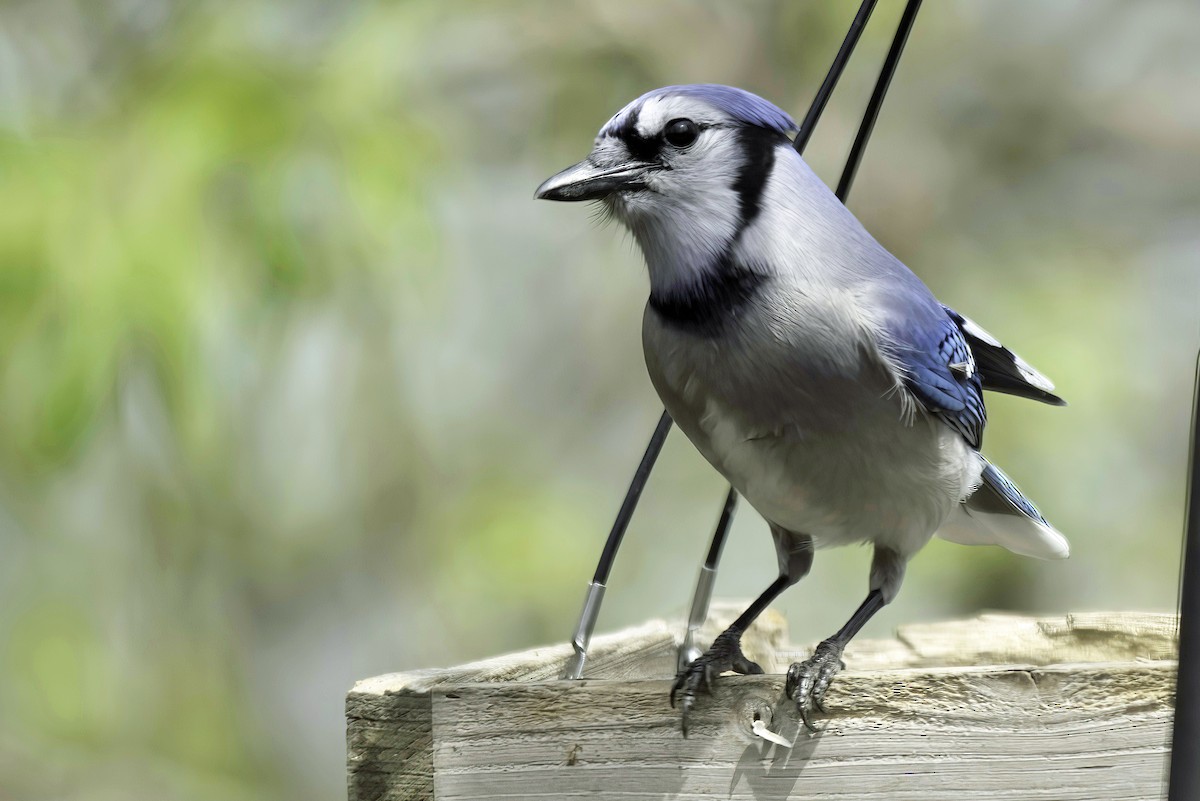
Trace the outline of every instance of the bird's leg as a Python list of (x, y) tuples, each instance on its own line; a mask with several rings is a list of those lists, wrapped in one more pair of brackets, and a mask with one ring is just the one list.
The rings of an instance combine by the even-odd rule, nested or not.
[(793, 663), (788, 670), (785, 688), (786, 695), (795, 701), (800, 716), (805, 726), (811, 731), (816, 731), (809, 717), (813, 708), (824, 712), (823, 698), (832, 680), (844, 666), (841, 657), (846, 645), (874, 613), (884, 606), (882, 593), (878, 590), (872, 590), (850, 619), (835, 635), (823, 641), (815, 648), (812, 656), (803, 662)]
[(688, 715), (701, 689), (711, 694), (712, 679), (724, 672), (733, 671), (742, 674), (758, 674), (763, 672), (761, 666), (745, 657), (741, 649), (741, 637), (755, 619), (788, 587), (794, 584), (807, 573), (812, 561), (812, 544), (810, 538), (772, 527), (781, 569), (779, 577), (715, 640), (710, 648), (679, 671), (670, 694), (671, 706), (675, 707), (678, 699), (682, 714), (682, 731), (686, 738), (688, 731)]
[(809, 718), (814, 708), (824, 713), (823, 699), (833, 678), (845, 667), (841, 657), (845, 647), (873, 615), (893, 599), (900, 586), (907, 560), (894, 551), (876, 546), (871, 573), (871, 590), (866, 598), (843, 627), (835, 634), (818, 645), (810, 659), (792, 664), (788, 670), (785, 688), (786, 697), (794, 700), (803, 724), (812, 732), (817, 731)]

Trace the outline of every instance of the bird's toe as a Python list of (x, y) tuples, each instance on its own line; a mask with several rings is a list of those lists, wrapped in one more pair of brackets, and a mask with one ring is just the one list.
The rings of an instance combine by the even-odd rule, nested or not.
[(833, 679), (844, 666), (841, 659), (842, 645), (832, 640), (826, 640), (817, 647), (811, 657), (803, 662), (794, 663), (789, 667), (785, 688), (786, 695), (795, 702), (801, 721), (810, 732), (815, 732), (816, 728), (812, 722), (811, 716), (814, 709), (827, 715), (824, 698)]
[(745, 657), (741, 650), (740, 643), (741, 631), (728, 630), (717, 637), (710, 648), (699, 657), (688, 664), (678, 673), (670, 693), (671, 706), (681, 710), (681, 725), (684, 736), (688, 734), (688, 717), (701, 691), (711, 695), (713, 680), (723, 672), (731, 671), (743, 674), (760, 674), (764, 672), (761, 666)]

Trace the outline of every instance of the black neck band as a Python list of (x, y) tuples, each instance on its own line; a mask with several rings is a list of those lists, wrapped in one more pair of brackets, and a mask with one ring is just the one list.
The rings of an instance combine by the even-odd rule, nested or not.
[(695, 283), (683, 289), (661, 293), (650, 293), (649, 305), (667, 325), (699, 336), (711, 337), (719, 334), (759, 292), (768, 277), (734, 262), (728, 255), (721, 257), (713, 268), (704, 272)]

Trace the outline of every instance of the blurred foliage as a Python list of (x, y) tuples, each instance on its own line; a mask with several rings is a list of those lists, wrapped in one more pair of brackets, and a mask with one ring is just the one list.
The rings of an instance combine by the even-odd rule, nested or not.
[[(591, 224), (582, 209), (532, 203), (533, 186), (585, 152), (599, 124), (636, 94), (663, 83), (714, 81), (744, 86), (802, 114), (852, 14), (851, 3), (419, 2), (205, 2), (42, 0), (0, 5), (0, 664), (0, 798), (315, 799), (342, 793), (342, 695), (356, 677), (455, 662), (566, 637), (611, 515), (660, 408), (644, 376), (637, 333), (645, 280), (627, 238)], [(949, 303), (980, 321), (1058, 381), (1066, 411), (995, 398), (987, 447), (1074, 541), (1073, 560), (1052, 565), (936, 542), (913, 563), (904, 593), (870, 628), (880, 635), (899, 622), (979, 611), (1167, 607), (1174, 603), (1187, 425), (1200, 300), (1200, 115), (1193, 79), (1200, 64), (1200, 11), (1180, 2), (958, 3), (927, 5), (884, 111), (850, 206)], [(606, 629), (682, 609), (721, 499), (721, 483), (678, 436), (672, 437), (616, 568), (603, 623)], [(808, 152), (811, 164), (833, 181), (901, 8), (881, 6)], [(865, 589), (865, 552), (823, 553), (811, 578), (784, 599), (796, 639), (818, 639), (841, 623)], [(740, 514), (718, 592), (751, 597), (773, 576), (774, 560), (761, 520)]]

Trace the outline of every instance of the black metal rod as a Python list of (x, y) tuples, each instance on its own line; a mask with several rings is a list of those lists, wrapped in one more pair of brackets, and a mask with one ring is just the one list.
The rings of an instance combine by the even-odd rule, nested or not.
[(564, 679), (580, 679), (586, 662), (592, 632), (597, 621), (607, 582), (613, 563), (650, 473), (664, 444), (673, 422), (669, 414), (664, 410), (649, 442), (625, 496), (609, 534), (597, 565), (593, 580), (588, 586), (582, 611), (571, 641), (573, 652), (566, 662), (562, 675)]
[[(607, 540), (595, 573), (594, 583), (606, 584), (617, 551), (672, 423), (669, 414), (665, 410), (630, 485)], [(797, 151), (802, 152), (832, 93), (858, 41), (877, 0), (863, 0), (847, 34), (801, 125), (795, 143)], [(723, 543), (732, 515), (732, 504), (736, 504), (736, 491), (731, 488), (726, 501), (727, 514), (723, 513), (718, 525), (718, 532), (724, 531), (720, 538)], [(715, 552), (719, 560), (720, 545), (714, 542), (715, 550), (710, 547), (710, 555)]]
[[(798, 153), (803, 153), (820, 118), (856, 46), (878, 0), (864, 0), (861, 5), (828, 71), (801, 124), (793, 145)], [(738, 496), (737, 491), (731, 486), (728, 491), (724, 508), (713, 533), (705, 565), (710, 571), (715, 571), (731, 526)], [(861, 126), (850, 155), (851, 160), (859, 160), (878, 113), (877, 106), (864, 136)], [(874, 94), (867, 113), (872, 114), (871, 107), (881, 103), (896, 66), (893, 62), (886, 79), (881, 75), (876, 87), (877, 99)], [(905, 20), (910, 17), (907, 7), (901, 22), (905, 40), (915, 17), (914, 9), (905, 29)], [(904, 45), (893, 43), (890, 59), (894, 50), (897, 63)], [(851, 171), (851, 182), (858, 165), (848, 162), (845, 169)], [(844, 197), (839, 191), (839, 198), (844, 201)], [(888, 70), (888, 61), (883, 69)]]
[(879, 113), (921, 5), (921, 0), (909, 0), (903, 13), (896, 32), (884, 62), (836, 189), (836, 195), (840, 200), (845, 201), (858, 170), (867, 143), (874, 129)]
[(1168, 801), (1194, 801), (1200, 797), (1200, 716), (1200, 465), (1196, 464), (1200, 456), (1200, 360), (1198, 360), (1194, 396), (1184, 550), (1182, 564), (1182, 582), (1180, 594), (1179, 653), (1169, 781)]
[(730, 485), (722, 511), (717, 523), (705, 562), (705, 567), (712, 569), (716, 568), (720, 560), (725, 540), (736, 510), (738, 495), (736, 490)]
[[(839, 185), (838, 199), (846, 200), (840, 184), (844, 183), (847, 194), (876, 118), (915, 18), (914, 0), (910, 0), (904, 14), (868, 107), (867, 114), (870, 120), (865, 117), (857, 135)], [(875, 0), (864, 0), (824, 80), (807, 112), (794, 142), (796, 152), (803, 152), (875, 6)], [(737, 492), (730, 486), (722, 514), (714, 531), (705, 565), (712, 569), (716, 568), (736, 510)], [(919, 7), (919, 0), (915, 0), (915, 5)], [(851, 175), (847, 181), (847, 170)]]
[(861, 5), (826, 76), (801, 124), (793, 145), (798, 153), (803, 153), (814, 130), (851, 56), (876, 4), (876, 0), (864, 0)]
[(595, 572), (593, 582), (602, 585), (606, 584), (615, 557), (649, 476), (673, 423), (669, 414), (664, 410), (636, 471), (611, 529)]
[[(838, 184), (836, 193), (838, 198), (845, 202), (877, 120), (879, 113), (921, 5), (921, 0), (909, 0), (904, 11), (864, 114)], [(737, 491), (730, 486), (723, 512), (713, 533), (705, 566), (712, 571), (716, 569), (731, 525), (737, 498)], [(809, 134), (819, 114), (814, 115), (812, 109), (825, 102), (819, 92), (806, 119)], [(802, 151), (808, 137), (802, 125), (801, 133), (797, 136), (796, 145), (798, 151)], [(830, 81), (835, 69), (841, 70), (836, 61), (826, 79), (827, 86), (837, 82), (835, 77)], [(870, 13), (865, 4), (860, 9), (859, 16)], [(846, 42), (850, 41), (849, 33)]]
[[(673, 422), (668, 412), (664, 410), (626, 494), (600, 557), (589, 593), (589, 599), (606, 585), (617, 552), (647, 481)], [(797, 152), (803, 152), (869, 19), (878, 0), (863, 0), (846, 36), (800, 126), (794, 145)], [(738, 495), (735, 489), (730, 488), (709, 549), (706, 565), (715, 570), (735, 512)], [(583, 643), (584, 656), (577, 659), (577, 665), (568, 671), (568, 677), (578, 677), (582, 670), (583, 660), (586, 656), (586, 643)], [(598, 611), (599, 600), (585, 605), (584, 618), (594, 618)], [(857, 150), (852, 149), (852, 158), (861, 158), (861, 153), (870, 134), (869, 129), (860, 146), (856, 138)], [(887, 87), (886, 83), (878, 98), (880, 103)]]

